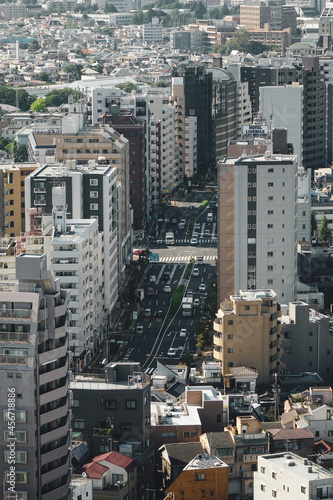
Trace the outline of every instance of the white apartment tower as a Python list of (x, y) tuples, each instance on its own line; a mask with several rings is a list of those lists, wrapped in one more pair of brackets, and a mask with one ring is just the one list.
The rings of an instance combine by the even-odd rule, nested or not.
[(275, 289), (279, 303), (296, 300), (297, 258), (297, 156), (275, 155), (266, 152), (265, 156), (242, 157), (225, 161), (221, 160), (218, 164), (219, 201), (218, 210), (218, 293), (219, 303), (239, 290), (264, 288)]
[(104, 325), (102, 290), (102, 235), (98, 231), (98, 224), (97, 219), (85, 219), (75, 220), (66, 218), (66, 199), (65, 186), (59, 186), (52, 189), (53, 208), (52, 212), (53, 224), (53, 229), (50, 248), (51, 268), (55, 276), (59, 279), (61, 288), (68, 289), (70, 293), (69, 305), (69, 321), (70, 347), (74, 357), (74, 366), (76, 372), (88, 363), (99, 346), (99, 341)]
[[(119, 188), (117, 178), (117, 169), (109, 165), (91, 163), (87, 165), (77, 165), (75, 161), (70, 161), (67, 165), (47, 164), (34, 172), (33, 176), (27, 177), (25, 181), (25, 195), (26, 211), (32, 207), (37, 207), (41, 209), (43, 214), (51, 214), (53, 209), (52, 202), (52, 189), (58, 183), (60, 177), (66, 188), (66, 213), (69, 218), (77, 221), (81, 219), (95, 219), (98, 223), (98, 230), (103, 239), (101, 264), (102, 270), (102, 282), (98, 285), (102, 286), (102, 298), (104, 309), (104, 318), (106, 322), (113, 314), (118, 296), (119, 269), (123, 267), (123, 262), (119, 263), (119, 259), (125, 259), (123, 252), (121, 234), (124, 228), (118, 228), (122, 223), (121, 217), (118, 218)], [(26, 231), (30, 230), (26, 219)]]

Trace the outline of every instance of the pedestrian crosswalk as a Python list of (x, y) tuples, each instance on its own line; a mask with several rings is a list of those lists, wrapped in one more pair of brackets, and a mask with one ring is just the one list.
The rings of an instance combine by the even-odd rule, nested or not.
[[(198, 257), (190, 255), (192, 256), (183, 256), (165, 257), (161, 257), (159, 258), (159, 262), (186, 262), (190, 260), (191, 259), (198, 259), (196, 258)], [(217, 258), (216, 257), (212, 255), (210, 256), (205, 256), (203, 257), (203, 261), (213, 261)]]
[[(216, 243), (217, 241), (217, 239), (213, 237), (214, 238), (202, 238), (198, 239), (198, 243)], [(185, 238), (183, 239), (175, 239), (175, 244), (180, 243), (186, 244), (190, 244), (191, 238)]]

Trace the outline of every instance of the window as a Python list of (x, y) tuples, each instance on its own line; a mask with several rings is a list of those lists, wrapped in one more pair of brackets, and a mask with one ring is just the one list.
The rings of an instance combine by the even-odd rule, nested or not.
[(287, 339), (291, 339), (292, 337), (292, 332), (284, 332), (284, 338)]
[(272, 473), (272, 477), (273, 479), (277, 479), (277, 473), (273, 471)]
[(273, 279), (268, 279), (267, 282), (269, 285), (273, 285)]
[(267, 252), (267, 256), (269, 257), (273, 257), (273, 252)]
[(266, 467), (261, 466), (261, 470), (260, 468), (261, 473), (265, 474), (266, 468)]
[(180, 491), (180, 500), (184, 500), (185, 496), (184, 498), (184, 491)]
[(25, 443), (26, 441), (26, 431), (17, 431), (13, 433), (15, 434), (10, 434), (10, 431), (4, 431), (4, 441), (8, 441), (15, 440), (16, 442), (17, 443), (22, 442), (20, 443)]
[(228, 325), (233, 325), (233, 320), (228, 320)]
[(84, 420), (78, 420), (80, 419), (75, 420), (74, 418), (73, 427), (74, 429), (79, 430), (83, 430), (84, 428)]
[(120, 425), (120, 429), (123, 430), (130, 430), (132, 428), (132, 424), (130, 423), (121, 423)]
[(201, 498), (205, 498), (205, 491), (203, 488), (201, 491)]
[(261, 485), (261, 491), (265, 492), (266, 490), (266, 485), (262, 484)]
[[(25, 451), (16, 451), (15, 454), (15, 462), (18, 463), (27, 463), (27, 452)], [(13, 459), (13, 455), (12, 457), (11, 452), (12, 451), (6, 450), (4, 452), (5, 463), (9, 463), (8, 462), (9, 459)]]
[[(16, 472), (15, 475), (16, 476), (15, 481), (16, 483), (27, 484), (27, 476), (28, 476), (27, 472)], [(6, 477), (6, 482), (8, 482), (12, 480), (9, 472), (5, 471)]]
[(106, 400), (105, 403), (105, 407), (108, 409), (116, 409), (116, 400)]
[(268, 196), (268, 201), (273, 201), (274, 197), (272, 196)]
[(273, 187), (274, 186), (273, 182), (268, 182), (268, 187)]
[(313, 349), (312, 346), (309, 346), (309, 352), (312, 352)]
[(233, 348), (228, 348), (228, 353), (233, 353)]
[(277, 491), (276, 490), (272, 490), (272, 497), (277, 498)]
[(206, 474), (196, 474), (196, 481), (205, 481), (206, 479)]
[(267, 227), (269, 229), (273, 229), (273, 224), (268, 224)]
[(273, 215), (273, 210), (268, 210), (268, 215)]
[(248, 311), (249, 309), (250, 311), (250, 306), (249, 305), (245, 305), (244, 308), (244, 310)]
[(90, 186), (98, 186), (98, 179), (90, 179)]
[(115, 485), (119, 480), (119, 482), (123, 482), (123, 474), (112, 474), (112, 484)]
[(301, 486), (301, 493), (305, 494), (306, 492), (306, 487), (305, 486)]
[(98, 191), (90, 191), (90, 198), (98, 198)]
[(228, 334), (228, 339), (233, 339), (233, 334)]
[(233, 367), (233, 362), (228, 362), (228, 367)]
[(92, 211), (97, 210), (98, 210), (98, 204), (90, 204), (90, 210), (94, 210)]
[(136, 409), (137, 405), (137, 404), (136, 400), (126, 400), (126, 409)]
[(216, 423), (222, 423), (222, 416), (221, 414), (217, 414), (216, 417)]
[(15, 419), (13, 420), (11, 418), (14, 412), (11, 410), (4, 410), (3, 414), (4, 416), (4, 421), (14, 421), (17, 423), (18, 422), (26, 422), (26, 410), (16, 410), (15, 413)]
[(79, 400), (74, 400), (74, 398), (71, 402), (71, 407), (79, 408), (77, 407), (79, 407)]

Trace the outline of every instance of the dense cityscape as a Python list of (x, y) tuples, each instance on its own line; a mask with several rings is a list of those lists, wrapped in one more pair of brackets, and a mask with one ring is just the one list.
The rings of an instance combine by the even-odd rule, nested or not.
[(197, 500), (333, 499), (333, 170), (333, 3), (316, 0), (212, 0), (177, 2), (170, 0), (25, 0), (0, 4), (0, 367), (1, 371), (0, 498), (4, 500)]

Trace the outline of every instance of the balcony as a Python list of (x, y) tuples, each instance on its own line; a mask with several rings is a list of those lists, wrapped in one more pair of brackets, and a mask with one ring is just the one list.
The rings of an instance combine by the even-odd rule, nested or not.
[(257, 463), (257, 460), (258, 454), (244, 454), (243, 457), (243, 462), (246, 463)]
[(222, 332), (222, 320), (220, 319), (216, 319), (213, 324), (213, 329), (217, 332), (223, 333)]
[(25, 320), (30, 320), (31, 322), (32, 317), (32, 313), (31, 309), (4, 309), (0, 310), (0, 319), (7, 319), (14, 320), (12, 319)]
[(13, 365), (28, 366), (29, 364), (29, 357), (27, 356), (18, 356), (6, 354), (2, 354), (1, 356), (0, 354), (0, 365)]
[(46, 204), (46, 200), (44, 199), (35, 199), (34, 201), (34, 205), (37, 206), (45, 206)]
[(27, 343), (29, 342), (30, 334), (29, 332), (6, 331), (5, 331), (0, 331), (0, 342), (9, 342), (7, 343), (16, 342), (20, 342)]

